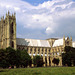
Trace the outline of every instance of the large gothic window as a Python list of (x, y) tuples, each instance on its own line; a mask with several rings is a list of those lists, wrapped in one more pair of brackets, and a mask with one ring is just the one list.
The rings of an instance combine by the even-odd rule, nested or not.
[(14, 42), (12, 40), (11, 47), (14, 48)]
[(11, 32), (13, 35), (14, 31), (13, 26), (13, 22), (12, 21), (11, 28)]

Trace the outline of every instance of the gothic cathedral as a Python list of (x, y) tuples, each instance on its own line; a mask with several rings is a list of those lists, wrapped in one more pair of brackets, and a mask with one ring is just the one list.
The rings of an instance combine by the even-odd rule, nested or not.
[(5, 18), (3, 17), (1, 18), (0, 23), (0, 49), (3, 48), (4, 49), (8, 47), (11, 47), (15, 49), (25, 50), (23, 49), (27, 50), (28, 54), (31, 56), (32, 60), (35, 55), (39, 55), (42, 56), (44, 63), (45, 61), (44, 66), (54, 66), (54, 62), (53, 64), (52, 61), (54, 58), (59, 58), (60, 61), (58, 66), (62, 66), (62, 56), (61, 55), (64, 51), (64, 47), (67, 46), (75, 47), (75, 42), (72, 41), (72, 37), (68, 38), (70, 37), (67, 37), (63, 36), (65, 37), (58, 39), (60, 38), (52, 38), (44, 40), (29, 39), (17, 38), (16, 37), (16, 20), (15, 13), (11, 15), (10, 14), (9, 12), (7, 13)]

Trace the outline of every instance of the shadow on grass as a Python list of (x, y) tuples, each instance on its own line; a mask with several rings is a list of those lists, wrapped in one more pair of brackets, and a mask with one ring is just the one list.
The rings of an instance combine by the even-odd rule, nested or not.
[(41, 74), (41, 72), (34, 72), (33, 75), (37, 75)]
[(8, 72), (10, 70), (0, 70), (0, 72)]
[(74, 74), (75, 75), (75, 73), (71, 73)]
[(0, 72), (4, 72), (4, 70), (0, 70)]

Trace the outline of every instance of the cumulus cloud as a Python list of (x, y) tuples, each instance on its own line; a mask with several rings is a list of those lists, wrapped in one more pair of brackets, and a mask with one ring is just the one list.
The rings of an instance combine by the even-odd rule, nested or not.
[(46, 31), (47, 34), (52, 33), (54, 32), (52, 28), (48, 27), (47, 26)]
[[(71, 0), (54, 0), (45, 2), (36, 6), (34, 6), (24, 1), (20, 0), (0, 0), (0, 18), (2, 15), (6, 15), (5, 14), (9, 9), (11, 13), (16, 12), (16, 18), (18, 27), (17, 30), (20, 30), (19, 26), (21, 26), (25, 32), (25, 29), (32, 30), (33, 30), (32, 34), (38, 35), (42, 37), (43, 34), (43, 36), (46, 35), (45, 38), (48, 37), (57, 36), (55, 37), (59, 36), (57, 37), (61, 36), (60, 37), (64, 35), (69, 35), (70, 37), (70, 35), (74, 37), (75, 39), (74, 33), (73, 35), (75, 26), (74, 23), (75, 25), (75, 2)], [(36, 32), (40, 34), (38, 34), (34, 33), (35, 30), (35, 32), (38, 31)], [(17, 31), (19, 35), (19, 33), (21, 32)], [(30, 31), (29, 34), (31, 34)]]

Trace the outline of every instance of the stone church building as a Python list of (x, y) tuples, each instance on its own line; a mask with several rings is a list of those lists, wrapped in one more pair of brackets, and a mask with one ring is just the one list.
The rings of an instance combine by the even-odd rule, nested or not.
[(45, 62), (44, 66), (54, 66), (56, 65), (52, 63), (52, 60), (55, 58), (59, 58), (60, 61), (59, 62), (58, 66), (62, 66), (62, 56), (61, 55), (64, 51), (64, 47), (67, 46), (75, 47), (75, 42), (72, 41), (72, 37), (68, 38), (70, 37), (67, 37), (63, 36), (65, 37), (58, 39), (60, 38), (51, 38), (44, 40), (29, 39), (20, 38), (16, 38), (16, 20), (15, 13), (11, 15), (10, 14), (9, 12), (7, 13), (5, 18), (3, 17), (1, 18), (0, 23), (0, 49), (3, 48), (4, 49), (10, 46), (11, 47), (15, 49), (18, 49), (22, 50), (26, 49), (28, 53), (31, 57), (32, 58), (36, 55), (40, 55), (43, 59), (44, 63)]

